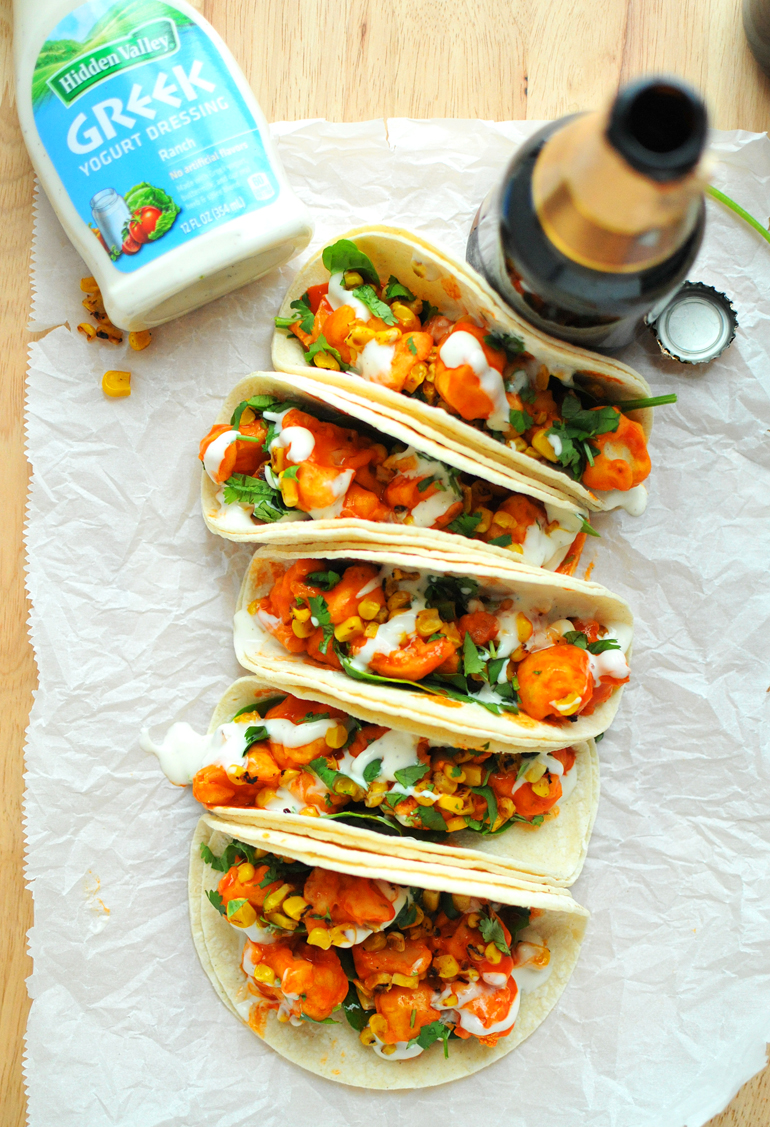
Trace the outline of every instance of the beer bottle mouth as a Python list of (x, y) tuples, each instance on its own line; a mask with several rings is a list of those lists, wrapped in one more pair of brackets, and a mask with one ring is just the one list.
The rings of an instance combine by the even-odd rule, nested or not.
[(698, 163), (705, 143), (708, 125), (706, 108), (702, 100), (692, 88), (676, 79), (665, 77), (648, 77), (632, 83), (620, 90), (611, 109), (607, 130), (607, 138), (616, 151), (635, 169), (654, 180), (662, 182), (678, 179), (690, 172)]

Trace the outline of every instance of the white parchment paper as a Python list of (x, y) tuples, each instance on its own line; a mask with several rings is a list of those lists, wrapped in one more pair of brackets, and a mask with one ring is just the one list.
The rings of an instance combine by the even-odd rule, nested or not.
[[(77, 280), (85, 271), (43, 198), (36, 209), (33, 328), (53, 330), (31, 347), (27, 437), (33, 472), (27, 533), (32, 634), (41, 678), (29, 728), (26, 815), (29, 879), (35, 894), (34, 968), (26, 1063), (31, 1127), (212, 1127), (418, 1123), (437, 1118), (453, 1127), (481, 1121), (499, 1127), (701, 1127), (762, 1064), (770, 1032), (770, 771), (762, 740), (768, 671), (770, 247), (732, 215), (709, 203), (708, 237), (692, 275), (730, 293), (738, 309), (741, 327), (733, 347), (710, 366), (688, 369), (663, 359), (649, 338), (626, 350), (657, 392), (676, 390), (680, 402), (657, 413), (649, 510), (637, 521), (621, 513), (597, 518), (604, 539), (590, 544), (596, 577), (628, 599), (637, 615), (633, 678), (614, 726), (601, 745), (603, 794), (587, 864), (573, 892), (593, 913), (581, 961), (557, 1009), (516, 1053), (474, 1077), (428, 1093), (368, 1094), (316, 1079), (275, 1056), (223, 1008), (198, 965), (189, 932), (186, 897), (187, 847), (199, 812), (189, 793), (169, 785), (138, 747), (137, 730), (185, 719), (204, 728), (218, 695), (237, 674), (229, 622), (248, 551), (208, 535), (199, 514), (197, 445), (230, 387), (247, 372), (268, 366), (271, 320), (296, 264), (155, 332), (152, 346), (140, 354), (88, 343), (69, 328), (84, 320)], [(475, 207), (533, 123), (392, 120), (348, 125), (311, 121), (273, 126), (288, 173), (318, 223), (314, 245), (363, 221), (404, 225), (444, 242), (460, 256)], [(763, 220), (770, 212), (770, 143), (762, 134), (718, 133), (716, 183)], [(131, 398), (107, 400), (99, 384), (110, 367), (131, 367)]]

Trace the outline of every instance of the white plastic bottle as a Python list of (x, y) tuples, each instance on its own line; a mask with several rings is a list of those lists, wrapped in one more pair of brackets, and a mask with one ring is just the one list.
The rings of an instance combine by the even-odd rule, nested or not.
[(237, 63), (215, 30), (184, 0), (14, 0), (17, 97), (23, 134), (37, 174), (63, 226), (99, 284), (109, 317), (122, 329), (133, 330), (156, 326), (264, 275), (305, 247), (313, 234), (309, 214), (288, 184), (260, 109)]

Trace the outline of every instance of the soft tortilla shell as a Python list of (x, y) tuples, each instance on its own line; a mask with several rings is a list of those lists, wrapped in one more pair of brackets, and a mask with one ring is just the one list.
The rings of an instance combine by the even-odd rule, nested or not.
[[(340, 821), (259, 809), (215, 807), (211, 813), (232, 823), (285, 831), (340, 845), (415, 861), (423, 860), (481, 872), (501, 878), (512, 875), (563, 887), (573, 883), (582, 869), (598, 805), (599, 789), (599, 762), (595, 744), (593, 740), (576, 746), (577, 756), (573, 770), (577, 772), (575, 787), (568, 801), (561, 804), (559, 816), (536, 829), (516, 823), (500, 836), (484, 837), (469, 831), (452, 834), (445, 843), (424, 842), (408, 836), (407, 829), (404, 837), (382, 834), (367, 828), (365, 822), (352, 826)], [(243, 677), (230, 686), (214, 710), (209, 728), (212, 732), (248, 704), (276, 696), (277, 691), (254, 677)]]
[[(239, 966), (243, 942), (236, 930), (225, 922), (204, 894), (216, 885), (218, 877), (200, 858), (200, 844), (205, 843), (218, 855), (232, 835), (248, 841), (245, 828), (220, 826), (214, 819), (201, 819), (194, 835), (190, 861), (190, 913), (193, 938), (201, 963), (216, 991), (227, 1007), (278, 1053), (310, 1072), (336, 1082), (371, 1089), (407, 1089), (433, 1086), (471, 1074), (507, 1054), (531, 1034), (553, 1008), (575, 966), (586, 925), (587, 913), (566, 894), (529, 892), (524, 886), (520, 892), (493, 886), (476, 894), (501, 901), (545, 908), (545, 913), (537, 919), (537, 928), (550, 947), (553, 969), (547, 981), (536, 991), (523, 995), (514, 1031), (491, 1049), (475, 1041), (451, 1042), (449, 1060), (444, 1058), (439, 1044), (413, 1060), (389, 1063), (364, 1046), (342, 1015), (336, 1026), (280, 1024), (273, 1011), (261, 1019), (246, 986), (246, 979)], [(259, 845), (313, 864), (323, 863), (314, 855), (292, 846), (282, 836), (263, 832), (258, 838)], [(358, 853), (362, 874), (390, 879), (381, 859)], [(420, 887), (435, 887), (434, 883), (422, 883), (418, 864), (405, 882)], [(470, 893), (470, 887), (450, 880), (440, 887), (447, 891)], [(340, 867), (327, 861), (327, 868)]]
[[(339, 704), (370, 723), (382, 723), (430, 737), (446, 738), (450, 745), (458, 736), (466, 746), (501, 752), (553, 749), (594, 738), (608, 728), (619, 706), (622, 686), (589, 717), (578, 717), (577, 722), (564, 725), (535, 720), (523, 713), (496, 716), (478, 704), (460, 702), (424, 692), (356, 681), (344, 673), (316, 663), (302, 655), (290, 655), (277, 640), (260, 628), (255, 615), (252, 622), (257, 636), (244, 642), (236, 637), (236, 655), (239, 662), (269, 684), (332, 705)], [(469, 577), (512, 591), (530, 592), (559, 617), (597, 617), (599, 621), (632, 624), (632, 615), (626, 603), (603, 587), (579, 579), (495, 561), (492, 567), (476, 559), (446, 558), (435, 551), (427, 553), (363, 548), (353, 542), (318, 552), (320, 559), (350, 558)], [(253, 600), (266, 596), (298, 552), (264, 550), (256, 552), (245, 575), (236, 610), (245, 610)]]
[[(525, 350), (544, 363), (555, 377), (569, 383), (577, 373), (589, 375), (610, 402), (650, 395), (649, 386), (641, 375), (623, 363), (551, 338), (518, 316), (471, 267), (406, 230), (381, 226), (356, 228), (339, 237), (350, 239), (369, 256), (381, 278), (393, 274), (419, 297), (428, 300), (454, 321), (465, 314), (491, 328), (514, 334), (524, 340)], [(312, 368), (305, 362), (303, 349), (296, 336), (277, 329), (273, 335), (272, 360), (276, 370), (301, 375), (312, 371), (314, 378), (350, 393), (392, 419), (403, 419), (437, 442), (470, 452), (487, 466), (506, 466), (559, 490), (592, 509), (601, 511), (607, 507), (597, 495), (564, 473), (516, 451), (442, 409), (362, 379), (359, 375)], [(285, 297), (278, 314), (289, 317), (291, 302), (299, 298), (309, 286), (329, 280), (320, 250), (301, 268)], [(628, 413), (650, 433), (653, 411), (648, 408)]]
[[(439, 445), (400, 421), (379, 415), (369, 407), (338, 390), (302, 377), (287, 378), (278, 374), (257, 372), (243, 379), (229, 392), (215, 423), (228, 423), (235, 408), (240, 402), (258, 394), (300, 401), (311, 411), (320, 407), (336, 411), (417, 449), (426, 455), (512, 491), (524, 493), (545, 504), (557, 505), (573, 513), (585, 515), (585, 511), (573, 500), (549, 487), (507, 468), (481, 466), (458, 450)], [(230, 540), (291, 547), (309, 542), (330, 543), (341, 538), (353, 536), (364, 542), (399, 546), (409, 543), (422, 543), (428, 551), (433, 546), (445, 551), (459, 550), (491, 554), (497, 558), (508, 559), (512, 555), (508, 550), (440, 530), (346, 518), (254, 525), (251, 531), (231, 531), (218, 516), (219, 508), (216, 495), (219, 488), (203, 470), (200, 481), (203, 519), (212, 532)], [(349, 419), (342, 418), (341, 425), (350, 425)]]

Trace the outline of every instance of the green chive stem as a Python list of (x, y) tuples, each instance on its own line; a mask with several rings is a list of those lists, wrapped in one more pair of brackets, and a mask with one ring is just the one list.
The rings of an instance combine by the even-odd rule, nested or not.
[(614, 404), (623, 411), (640, 409), (674, 403), (677, 402), (677, 393), (672, 393), (653, 397), (644, 397), (628, 400), (624, 400)]
[(737, 214), (741, 218), (752, 227), (766, 240), (770, 243), (770, 232), (756, 219), (747, 211), (727, 195), (718, 189), (711, 186), (707, 186), (706, 193)]

